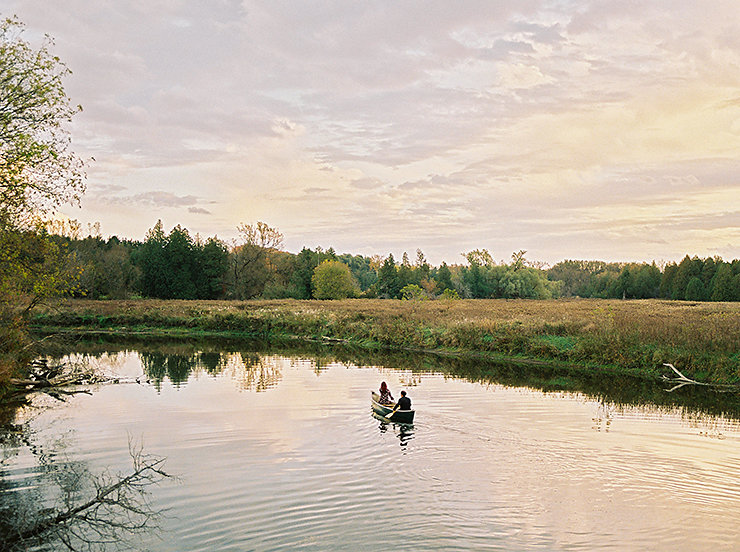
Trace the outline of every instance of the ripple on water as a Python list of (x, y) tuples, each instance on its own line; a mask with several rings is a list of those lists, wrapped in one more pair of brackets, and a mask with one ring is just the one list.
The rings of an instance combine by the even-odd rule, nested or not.
[[(258, 393), (249, 387), (236, 392), (229, 378), (195, 377), (179, 390), (164, 385), (158, 394), (147, 386), (129, 386), (77, 400), (67, 423), (76, 430), (77, 457), (93, 466), (128, 464), (126, 431), (143, 438), (148, 452), (167, 456), (167, 470), (180, 477), (180, 484), (165, 484), (152, 491), (154, 506), (169, 508), (164, 542), (150, 544), (151, 550), (431, 550), (656, 550), (697, 549), (709, 543), (714, 552), (734, 549), (740, 505), (740, 463), (736, 428), (721, 428), (726, 440), (697, 435), (701, 428), (662, 417), (644, 417), (568, 394), (547, 395), (529, 390), (489, 386), (430, 375), (418, 379), (412, 394), (418, 415), (412, 427), (384, 423), (371, 416), (366, 389), (375, 388), (381, 372), (370, 368), (330, 367), (317, 373), (312, 362), (288, 364), (265, 356), (264, 362), (282, 362), (279, 383)], [(6, 468), (7, 478), (28, 486), (39, 474), (31, 461)], [(386, 369), (382, 376), (392, 382), (395, 375)]]

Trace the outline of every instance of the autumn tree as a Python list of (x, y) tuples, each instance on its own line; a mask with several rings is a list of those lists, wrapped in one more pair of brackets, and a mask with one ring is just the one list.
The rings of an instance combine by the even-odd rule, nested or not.
[(71, 151), (69, 134), (66, 125), (81, 108), (72, 105), (65, 92), (62, 81), (70, 72), (66, 65), (50, 52), (52, 41), (47, 37), (39, 48), (34, 49), (23, 37), (23, 26), (16, 18), (0, 21), (0, 379), (22, 366), (27, 361), (16, 353), (30, 351), (23, 339), (23, 314), (43, 298), (65, 293), (76, 275), (66, 271), (64, 251), (50, 239), (44, 228), (44, 218), (64, 203), (78, 201), (84, 190), (83, 162)]
[(359, 291), (357, 284), (352, 275), (348, 266), (336, 260), (326, 260), (315, 269), (312, 279), (313, 287), (313, 294), (316, 299), (342, 299), (352, 297), (356, 297)]
[(260, 295), (269, 279), (273, 270), (270, 264), (270, 253), (281, 249), (283, 244), (283, 234), (263, 222), (258, 222), (254, 224), (247, 224), (243, 223), (238, 226), (241, 242), (235, 242), (232, 248), (230, 256), (229, 283), (229, 293), (233, 298), (246, 299)]
[(34, 49), (22, 38), (23, 26), (17, 19), (6, 19), (0, 26), (0, 222), (15, 227), (27, 227), (35, 223), (34, 216), (40, 212), (47, 212), (69, 201), (78, 201), (84, 190), (84, 178), (81, 159), (71, 151), (69, 133), (65, 126), (81, 108), (70, 103), (63, 86), (63, 80), (70, 72), (66, 65), (49, 51), (52, 41), (47, 37), (40, 49)]
[(0, 300), (5, 304), (30, 293), (30, 302), (35, 303), (40, 297), (66, 292), (67, 278), (52, 267), (59, 264), (61, 253), (58, 247), (48, 242), (43, 218), (64, 203), (78, 201), (84, 190), (82, 162), (70, 149), (70, 137), (65, 125), (80, 108), (71, 105), (61, 81), (71, 72), (49, 49), (52, 43), (48, 36), (39, 49), (35, 49), (23, 39), (23, 25), (16, 19), (7, 19), (0, 24)]

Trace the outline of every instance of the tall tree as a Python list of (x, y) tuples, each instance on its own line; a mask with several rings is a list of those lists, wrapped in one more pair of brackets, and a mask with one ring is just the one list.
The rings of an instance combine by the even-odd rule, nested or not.
[(66, 65), (49, 51), (52, 41), (47, 37), (42, 46), (35, 51), (22, 37), (23, 25), (16, 19), (7, 19), (0, 23), (0, 222), (15, 227), (31, 224), (35, 214), (47, 212), (69, 201), (78, 201), (84, 190), (83, 162), (70, 148), (70, 137), (66, 125), (82, 107), (71, 105), (63, 86), (63, 79), (71, 73)]
[(196, 274), (200, 268), (197, 264), (195, 245), (187, 230), (178, 225), (171, 230), (164, 247), (164, 254), (166, 261), (166, 269), (163, 274), (167, 288), (165, 298), (196, 299)]
[(194, 275), (196, 287), (196, 294), (198, 298), (209, 299), (216, 299), (222, 297), (225, 292), (225, 276), (229, 268), (228, 261), (228, 251), (225, 243), (217, 238), (213, 237), (207, 240), (205, 244), (197, 249), (196, 254), (197, 254), (196, 263), (197, 269)]
[(400, 265), (397, 269), (397, 278), (398, 294), (400, 298), (400, 290), (404, 288), (408, 284), (413, 282), (413, 277), (414, 275), (412, 267), (409, 260), (408, 254), (404, 252), (402, 257), (402, 261)]
[(318, 255), (308, 248), (303, 247), (300, 253), (296, 256), (294, 264), (294, 269), (290, 279), (290, 283), (296, 293), (295, 297), (299, 299), (310, 299), (313, 295), (312, 279), (314, 270), (318, 265)]
[(690, 255), (686, 255), (679, 264), (673, 281), (671, 299), (684, 300), (686, 296), (686, 289), (690, 280), (694, 277), (699, 277), (701, 273), (701, 267), (688, 256)]
[(68, 292), (73, 285), (73, 275), (63, 269), (65, 254), (43, 229), (43, 217), (64, 203), (78, 201), (84, 190), (83, 162), (71, 151), (69, 134), (66, 125), (81, 108), (72, 106), (61, 81), (70, 73), (66, 65), (50, 52), (51, 40), (47, 37), (39, 49), (35, 49), (23, 39), (23, 25), (16, 19), (6, 19), (0, 22), (0, 380), (21, 369), (33, 354), (25, 332), (24, 314), (43, 298)]
[(449, 268), (444, 261), (438, 270), (434, 278), (436, 283), (437, 291), (441, 293), (446, 289), (454, 290), (451, 276), (451, 272)]
[(733, 285), (733, 273), (731, 264), (722, 262), (721, 261), (716, 270), (711, 283), (711, 301), (731, 301), (735, 300), (736, 292)]
[(213, 299), (223, 296), (225, 276), (228, 268), (228, 253), (225, 244), (216, 238), (209, 238), (204, 245), (200, 240), (193, 240), (187, 230), (178, 225), (173, 228), (169, 235), (165, 235), (161, 221), (157, 221), (154, 227), (148, 231), (146, 240), (136, 252), (136, 261), (141, 271), (141, 293), (147, 296), (168, 299)]
[(283, 235), (276, 229), (269, 226), (262, 221), (255, 224), (242, 224), (237, 227), (243, 241), (234, 245), (231, 252), (230, 281), (230, 295), (235, 298), (244, 299), (255, 297), (261, 294), (271, 274), (271, 268), (269, 262), (269, 255), (271, 251), (279, 251), (283, 243)]
[(399, 293), (402, 286), (399, 286), (398, 273), (394, 258), (391, 253), (384, 261), (379, 270), (378, 275), (377, 288), (379, 297), (398, 298)]
[(670, 263), (664, 267), (664, 268), (659, 287), (659, 297), (666, 299), (672, 299), (673, 285), (678, 269), (678, 265), (675, 263)]
[(167, 238), (162, 225), (162, 221), (158, 220), (152, 228), (147, 232), (145, 241), (136, 256), (136, 261), (141, 270), (141, 277), (140, 288), (143, 296), (163, 298), (169, 296), (169, 291), (167, 287), (167, 274), (169, 270), (165, 252)]
[(685, 299), (689, 301), (704, 301), (708, 299), (706, 290), (704, 285), (702, 281), (698, 276), (693, 276), (689, 282), (686, 288)]

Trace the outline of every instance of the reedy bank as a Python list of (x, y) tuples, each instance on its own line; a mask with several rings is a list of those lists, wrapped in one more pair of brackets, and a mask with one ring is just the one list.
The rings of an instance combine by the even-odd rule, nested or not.
[(73, 300), (39, 311), (31, 321), (35, 331), (47, 333), (60, 331), (84, 333), (198, 335), (221, 334), (345, 341), (356, 346), (415, 349), (443, 353), (481, 355), (563, 363), (589, 368), (600, 367), (654, 378), (665, 372), (664, 362), (673, 363), (692, 379), (715, 383), (740, 383), (740, 303), (699, 303), (653, 300), (468, 300), (433, 301), (359, 300), (331, 301), (267, 300), (253, 301), (167, 301), (157, 300), (103, 301)]

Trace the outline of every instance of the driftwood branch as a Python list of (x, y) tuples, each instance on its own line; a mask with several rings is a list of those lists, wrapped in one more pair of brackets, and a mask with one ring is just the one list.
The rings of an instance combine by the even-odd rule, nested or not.
[(30, 367), (29, 374), (26, 378), (11, 378), (7, 381), (14, 388), (9, 400), (23, 402), (27, 396), (35, 392), (42, 392), (63, 401), (65, 396), (73, 395), (81, 393), (92, 394), (88, 389), (63, 389), (66, 387), (78, 385), (85, 385), (105, 383), (142, 383), (141, 378), (119, 378), (112, 376), (99, 375), (90, 370), (82, 370), (64, 365), (48, 366), (44, 360), (34, 361)]
[(687, 377), (682, 373), (673, 365), (669, 363), (663, 363), (663, 365), (668, 367), (672, 369), (678, 377), (670, 378), (664, 376), (664, 380), (673, 382), (677, 382), (684, 385), (688, 384), (699, 385), (708, 385), (710, 384), (695, 381)]
[(662, 379), (667, 382), (675, 384), (671, 389), (666, 389), (667, 392), (671, 392), (688, 385), (701, 386), (712, 388), (712, 389), (722, 391), (729, 391), (737, 389), (738, 385), (724, 384), (717, 384), (701, 382), (688, 378), (673, 365), (669, 363), (663, 363), (664, 366), (671, 368), (676, 375), (675, 377), (662, 376)]

